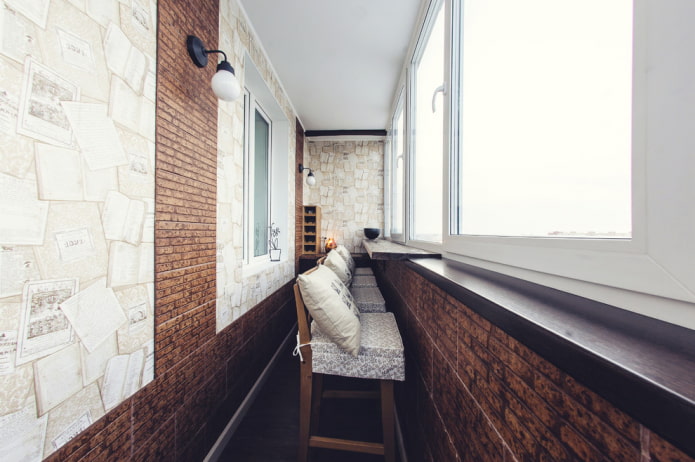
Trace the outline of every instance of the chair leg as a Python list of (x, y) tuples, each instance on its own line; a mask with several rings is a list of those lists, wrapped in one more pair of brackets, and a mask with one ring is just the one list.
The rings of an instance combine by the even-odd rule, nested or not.
[(380, 380), (381, 396), (381, 402), (382, 424), (385, 462), (395, 462), (395, 429), (393, 380)]
[(320, 414), (320, 409), (323, 392), (323, 374), (313, 373), (312, 400), (310, 423), (310, 435), (314, 435), (318, 434)]
[(304, 362), (300, 367), (300, 407), (299, 412), (300, 416), (299, 429), (299, 439), (298, 462), (307, 462), (309, 450), (310, 426), (311, 409), (312, 401), (312, 376), (311, 365)]

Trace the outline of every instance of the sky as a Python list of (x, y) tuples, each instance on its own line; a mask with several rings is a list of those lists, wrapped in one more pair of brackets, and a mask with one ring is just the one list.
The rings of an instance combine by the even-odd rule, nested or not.
[(599, 1), (541, 0), (474, 0), (464, 2), (463, 20), (462, 165), (462, 216), (464, 233), (476, 234), (545, 236), (551, 233), (631, 233), (631, 220), (632, 2), (624, 0)]

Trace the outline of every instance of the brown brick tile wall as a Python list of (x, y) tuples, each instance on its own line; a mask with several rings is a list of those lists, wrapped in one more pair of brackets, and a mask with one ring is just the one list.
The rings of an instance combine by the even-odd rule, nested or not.
[[(299, 263), (299, 257), (303, 254), (302, 239), (302, 235), (303, 229), (302, 225), (303, 215), (303, 197), (304, 179), (307, 174), (299, 174), (298, 170), (295, 170), (295, 260), (295, 274), (300, 274)], [(304, 129), (299, 120), (300, 119), (296, 119), (295, 129), (296, 133), (295, 160), (297, 166), (304, 163), (304, 146), (305, 142)]]
[(145, 444), (133, 455), (132, 461), (145, 462), (156, 460), (176, 460), (175, 418), (173, 416), (160, 425), (157, 431), (152, 438), (151, 444)]
[(417, 460), (456, 461), (601, 461), (640, 462), (654, 461), (690, 462), (694, 460), (507, 334), (400, 262), (378, 262), (376, 269), (382, 291), (397, 317), (406, 349), (406, 382), (396, 388), (399, 415), (409, 447), (409, 456)]
[(252, 309), (253, 316), (243, 316), (217, 335), (213, 331), (202, 346), (184, 356), (172, 366), (156, 376), (153, 381), (51, 456), (50, 460), (93, 461), (97, 460), (178, 461), (202, 460), (255, 381), (259, 374), (294, 323), (294, 306), (291, 283)]
[(50, 461), (191, 461), (202, 460), (278, 346), (295, 322), (292, 286), (287, 284), (218, 334), (215, 334), (217, 114), (217, 102), (209, 88), (209, 81), (215, 70), (213, 64), (198, 70), (188, 58), (184, 41), (189, 33), (197, 35), (210, 47), (218, 42), (218, 1), (158, 0), (158, 53), (155, 263), (155, 379), (52, 455)]

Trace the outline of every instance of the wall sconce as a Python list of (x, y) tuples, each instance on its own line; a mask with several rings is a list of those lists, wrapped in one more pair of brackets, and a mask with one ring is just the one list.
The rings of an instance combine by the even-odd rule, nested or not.
[(217, 66), (217, 71), (211, 81), (211, 86), (213, 91), (218, 98), (227, 101), (231, 101), (237, 98), (241, 93), (241, 87), (235, 75), (234, 69), (227, 60), (226, 54), (220, 50), (206, 50), (204, 45), (198, 37), (191, 35), (187, 36), (187, 49), (190, 56), (195, 65), (200, 68), (205, 67), (209, 61), (207, 55), (210, 53), (221, 53), (224, 58)]
[(309, 170), (309, 173), (306, 179), (306, 183), (310, 186), (314, 186), (316, 182), (316, 179), (313, 173), (313, 170), (307, 167), (305, 167), (301, 164), (300, 163), (298, 169), (300, 174), (304, 172), (304, 170)]

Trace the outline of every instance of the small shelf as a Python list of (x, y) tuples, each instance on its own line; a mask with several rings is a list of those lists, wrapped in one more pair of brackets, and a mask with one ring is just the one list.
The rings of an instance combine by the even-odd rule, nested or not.
[(320, 222), (321, 210), (319, 206), (313, 205), (306, 206), (303, 206), (302, 215), (302, 254), (317, 254), (321, 252), (319, 236), (320, 230)]

